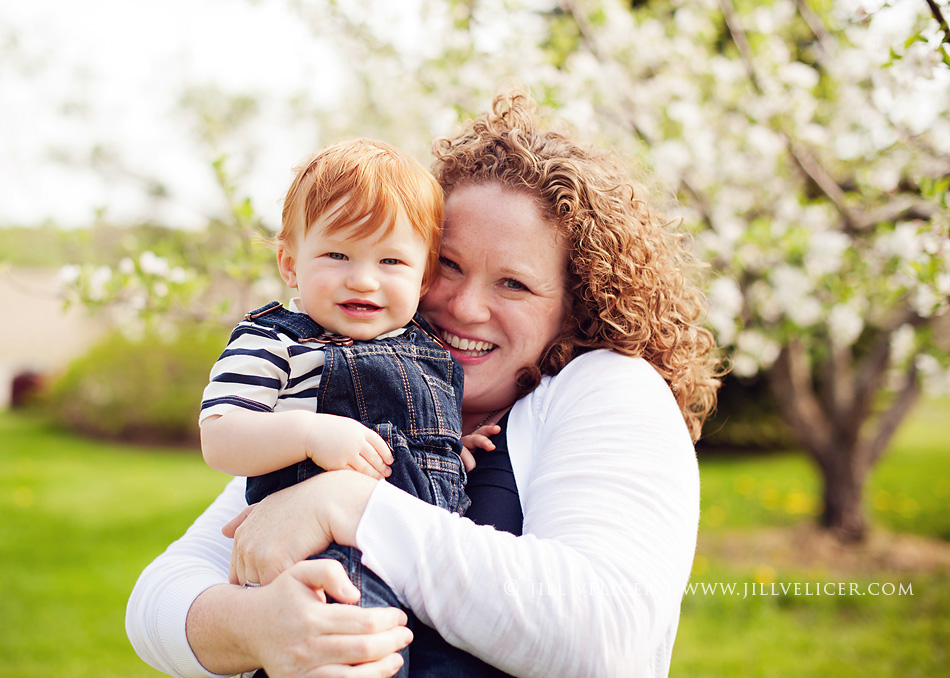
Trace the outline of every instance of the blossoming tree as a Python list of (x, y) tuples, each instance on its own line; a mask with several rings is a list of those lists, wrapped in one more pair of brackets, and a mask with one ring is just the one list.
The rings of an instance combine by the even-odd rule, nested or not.
[(421, 0), (415, 40), (392, 31), (392, 9), (384, 3), (370, 1), (294, 6), (318, 38), (332, 42), (352, 68), (338, 114), (320, 113), (327, 131), (382, 136), (423, 156), (429, 139), (448, 132), (457, 119), (483, 107), (502, 77), (514, 75), (594, 142), (613, 146), (634, 165), (649, 167), (655, 184), (678, 197), (677, 213), (712, 267), (709, 323), (729, 350), (736, 375), (767, 374), (780, 411), (820, 469), (824, 482), (823, 524), (845, 539), (860, 539), (867, 529), (861, 498), (865, 479), (925, 386), (947, 384), (950, 282), (950, 36), (947, 0), (827, 0), (632, 0)]

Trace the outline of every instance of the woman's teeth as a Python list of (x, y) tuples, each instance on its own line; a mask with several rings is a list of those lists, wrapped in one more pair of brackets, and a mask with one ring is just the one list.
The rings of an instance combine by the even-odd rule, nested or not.
[(486, 354), (495, 348), (494, 344), (487, 342), (465, 339), (444, 331), (442, 333), (443, 340), (456, 349), (467, 352), (476, 357)]

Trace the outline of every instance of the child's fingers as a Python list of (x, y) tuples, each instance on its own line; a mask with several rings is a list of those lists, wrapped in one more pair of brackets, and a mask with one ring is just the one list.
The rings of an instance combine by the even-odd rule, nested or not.
[(468, 448), (471, 449), (477, 448), (489, 451), (496, 449), (495, 445), (487, 436), (475, 433), (464, 437), (462, 440), (463, 445)]
[[(347, 465), (350, 468), (363, 474), (375, 479), (379, 479), (383, 478), (382, 474), (376, 467), (376, 465), (371, 464), (366, 457), (366, 453), (364, 448), (358, 456), (353, 457)], [(375, 455), (375, 451), (373, 451), (372, 455)], [(385, 465), (378, 464), (384, 467)]]
[(387, 464), (376, 449), (367, 442), (360, 448), (360, 456), (362, 461), (368, 466), (373, 469), (376, 473), (373, 477), (387, 477), (391, 474), (391, 470)]
[(495, 423), (490, 425), (486, 425), (479, 428), (474, 431), (472, 435), (477, 435), (492, 436), (497, 434), (501, 432), (501, 427)]
[(464, 446), (460, 456), (464, 467), (466, 472), (470, 472), (475, 468), (476, 464), (474, 457), (470, 450)]
[(392, 464), (394, 460), (391, 451), (386, 443), (379, 434), (367, 428), (366, 436), (366, 440), (370, 445), (374, 449), (385, 464)]

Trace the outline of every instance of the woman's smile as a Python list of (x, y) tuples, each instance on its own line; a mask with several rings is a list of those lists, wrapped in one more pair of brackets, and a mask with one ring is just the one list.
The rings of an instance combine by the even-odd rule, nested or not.
[(441, 333), (442, 338), (454, 351), (450, 350), (457, 359), (460, 352), (466, 357), (472, 357), (477, 358), (485, 355), (496, 348), (495, 344), (479, 340), (460, 337), (447, 331), (442, 328)]

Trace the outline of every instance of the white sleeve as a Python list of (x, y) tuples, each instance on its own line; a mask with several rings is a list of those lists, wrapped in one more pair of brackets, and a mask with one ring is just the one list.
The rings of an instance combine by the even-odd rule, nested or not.
[(126, 611), (126, 631), (133, 647), (141, 659), (157, 670), (182, 678), (215, 676), (203, 668), (190, 648), (185, 630), (186, 618), (192, 604), (203, 591), (215, 585), (228, 583), (228, 570), (232, 541), (221, 534), (221, 527), (247, 506), (244, 498), (245, 478), (234, 478), (212, 504), (192, 525), (181, 538), (174, 542), (146, 568), (139, 577), (131, 594)]
[(646, 362), (601, 351), (575, 359), (530, 406), (534, 423), (532, 461), (524, 484), (519, 477), (519, 490), (524, 508), (524, 537), (495, 531), (428, 505), (382, 482), (375, 491), (358, 529), (357, 543), (364, 553), (363, 563), (378, 573), (424, 621), (429, 621), (451, 643), (516, 676), (666, 676), (682, 598), (695, 550), (699, 511), (698, 469), (693, 447), (679, 410), (665, 382)]

